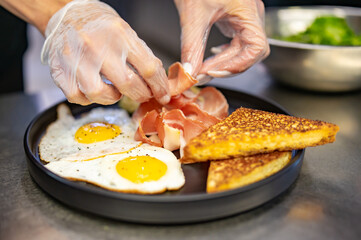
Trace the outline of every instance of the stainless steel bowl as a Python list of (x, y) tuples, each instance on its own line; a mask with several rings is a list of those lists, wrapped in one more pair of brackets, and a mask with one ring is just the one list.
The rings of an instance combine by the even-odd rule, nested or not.
[(361, 89), (361, 46), (330, 46), (298, 43), (283, 41), (271, 38), (277, 36), (288, 36), (305, 30), (316, 17), (323, 15), (333, 15), (345, 18), (349, 25), (357, 34), (361, 34), (361, 8), (322, 6), (314, 6), (310, 7), (282, 7), (278, 8), (272, 7), (266, 9), (266, 31), (271, 48), (271, 52), (268, 58), (263, 61), (273, 79), (286, 84), (296, 87), (309, 90), (329, 92), (340, 92)]

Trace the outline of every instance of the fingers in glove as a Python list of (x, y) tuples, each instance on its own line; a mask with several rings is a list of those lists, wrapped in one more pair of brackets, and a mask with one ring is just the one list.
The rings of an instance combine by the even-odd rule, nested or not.
[(210, 50), (212, 54), (218, 54), (222, 52), (229, 47), (229, 44), (222, 44), (222, 45), (214, 47), (213, 46)]
[(103, 64), (101, 71), (103, 75), (113, 83), (113, 84), (121, 93), (138, 102), (143, 102), (147, 101), (152, 98), (152, 94), (150, 90), (145, 82), (138, 74), (134, 72), (134, 70), (125, 63), (125, 57), (122, 58), (112, 53)]
[(79, 88), (81, 92), (85, 95), (90, 102), (108, 105), (112, 104), (120, 100), (121, 94), (113, 85), (105, 83), (101, 78), (99, 71), (93, 71), (86, 66), (79, 66), (77, 74)]
[[(244, 71), (257, 62), (265, 58), (269, 53), (269, 48), (266, 36), (263, 31), (261, 22), (256, 21), (249, 21), (241, 23), (234, 23), (234, 27), (237, 31), (228, 47), (219, 50), (222, 51), (204, 62), (200, 73), (207, 74), (215, 77), (226, 76), (228, 71), (230, 73), (239, 73)], [(235, 27), (242, 26), (239, 30)]]
[(200, 2), (196, 1), (175, 1), (180, 15), (180, 21), (182, 33), (181, 34), (181, 60), (187, 72), (193, 75), (197, 74), (201, 68), (204, 56), (204, 53), (211, 26), (215, 20), (216, 9), (212, 10), (205, 10), (206, 6)]
[[(68, 53), (73, 56), (67, 61), (72, 64), (73, 64), (73, 68), (69, 68), (76, 71), (76, 81), (78, 85), (79, 89), (86, 97), (89, 101), (93, 103), (97, 103), (107, 105), (112, 104), (116, 102), (121, 98), (121, 94), (113, 85), (105, 83), (101, 78), (100, 71), (102, 59), (106, 58), (107, 48), (106, 44), (102, 48), (96, 47), (97, 39), (94, 37), (92, 42), (89, 37), (83, 37), (83, 43), (78, 45), (79, 46)], [(66, 54), (67, 50), (63, 53)]]
[[(166, 73), (162, 65), (162, 62), (157, 58), (156, 58), (152, 52), (146, 45), (142, 40), (137, 37), (133, 37), (128, 43), (129, 49), (127, 61), (131, 66), (135, 68), (137, 72), (143, 79), (150, 89), (153, 95), (159, 103), (164, 104), (168, 103), (170, 99), (170, 94), (168, 80)], [(134, 74), (133, 79), (137, 78), (137, 74)]]
[(71, 74), (66, 74), (61, 67), (56, 67), (56, 66), (51, 69), (51, 73), (52, 77), (55, 81), (54, 81), (57, 86), (62, 90), (65, 96), (68, 100), (69, 102), (78, 104), (83, 105), (87, 105), (91, 104), (91, 100), (90, 102), (87, 97), (81, 92), (79, 88), (75, 78), (71, 80)]

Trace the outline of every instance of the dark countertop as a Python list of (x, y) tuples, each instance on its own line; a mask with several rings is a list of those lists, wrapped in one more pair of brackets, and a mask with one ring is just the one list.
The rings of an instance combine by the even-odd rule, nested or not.
[(288, 191), (267, 204), (248, 212), (216, 221), (189, 225), (171, 226), (161, 226), (141, 225), (112, 220), (77, 211), (65, 206), (42, 191), (31, 178), (27, 170), (25, 154), (23, 148), (23, 136), (27, 126), (35, 115), (60, 99), (59, 94), (53, 97), (51, 92), (36, 95), (10, 94), (0, 96), (0, 239), (152, 239), (276, 239), (360, 239), (361, 231), (359, 227), (361, 219), (361, 141), (361, 113), (360, 109), (361, 91), (342, 94), (318, 94), (286, 88), (272, 82), (260, 63), (243, 74), (231, 79), (221, 79), (213, 81), (214, 85), (219, 85), (248, 92), (274, 100), (297, 116), (333, 122), (341, 126), (335, 143), (307, 149), (299, 178)]

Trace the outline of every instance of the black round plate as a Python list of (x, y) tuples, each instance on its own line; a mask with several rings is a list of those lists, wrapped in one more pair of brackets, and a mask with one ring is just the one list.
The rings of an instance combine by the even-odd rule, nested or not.
[[(196, 163), (182, 166), (185, 174), (186, 184), (181, 190), (157, 195), (142, 195), (113, 192), (81, 182), (71, 181), (58, 176), (47, 169), (40, 160), (38, 152), (38, 144), (48, 125), (56, 119), (56, 110), (58, 104), (40, 114), (31, 122), (26, 131), (24, 139), (24, 146), (27, 157), (28, 169), (35, 182), (46, 192), (55, 198), (72, 207), (107, 217), (122, 220), (141, 223), (160, 224), (176, 224), (197, 222), (211, 220), (236, 214), (254, 208), (271, 200), (286, 190), (296, 179), (300, 171), (305, 150), (293, 151), (292, 159), (287, 166), (270, 177), (244, 187), (218, 193), (207, 194), (205, 190), (208, 167), (208, 163)], [(242, 106), (278, 113), (289, 114), (286, 110), (274, 102), (246, 93), (220, 89), (228, 100), (231, 112)], [(67, 104), (75, 116), (100, 105), (81, 106), (63, 102)]]

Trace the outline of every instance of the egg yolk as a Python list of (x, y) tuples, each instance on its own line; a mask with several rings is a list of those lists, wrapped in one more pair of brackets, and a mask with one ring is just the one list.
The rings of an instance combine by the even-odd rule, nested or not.
[(80, 127), (75, 134), (75, 138), (77, 142), (82, 143), (88, 144), (102, 141), (115, 138), (116, 137), (121, 133), (121, 131), (120, 127), (116, 125), (103, 122), (91, 122)]
[(150, 181), (155, 181), (160, 179), (166, 173), (167, 169), (167, 165), (163, 162), (153, 157), (147, 156), (132, 156), (124, 159), (118, 162), (116, 166), (116, 169), (119, 175), (134, 183), (142, 183)]

